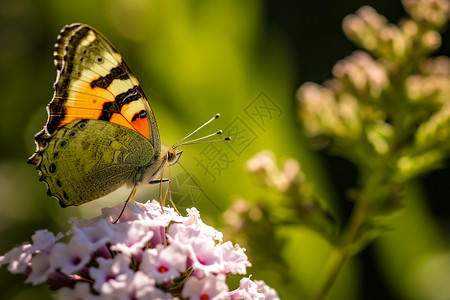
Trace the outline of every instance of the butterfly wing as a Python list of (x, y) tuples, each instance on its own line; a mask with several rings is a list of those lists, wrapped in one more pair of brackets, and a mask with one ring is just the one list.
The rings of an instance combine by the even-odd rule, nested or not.
[(95, 119), (107, 121), (132, 129), (148, 139), (154, 148), (154, 156), (159, 156), (161, 151), (160, 139), (156, 121), (150, 106), (139, 83), (128, 66), (114, 47), (101, 33), (88, 25), (76, 23), (67, 26), (62, 29), (55, 45), (54, 60), (57, 71), (54, 96), (47, 109), (49, 117), (44, 129), (48, 135), (52, 135), (61, 127), (75, 120), (82, 119)]
[(136, 184), (142, 181), (147, 170), (152, 177), (158, 170), (159, 165), (154, 162), (160, 160), (161, 146), (157, 124), (149, 104), (137, 80), (118, 52), (104, 36), (92, 27), (82, 24), (72, 24), (62, 29), (55, 45), (54, 60), (57, 72), (53, 98), (47, 107), (48, 119), (44, 127), (35, 137), (36, 151), (28, 162), (36, 166), (39, 172), (41, 180), (47, 183), (49, 195), (59, 199), (61, 206), (78, 205), (96, 199), (113, 191), (126, 182)]
[(43, 133), (36, 137), (42, 147), (36, 164), (40, 174), (40, 180), (47, 183), (48, 195), (57, 198), (61, 206), (79, 205), (106, 195), (112, 192), (127, 182), (135, 183), (140, 180), (142, 175), (140, 167), (147, 165), (151, 162), (153, 155), (153, 148), (148, 140), (140, 134), (123, 126), (99, 120), (78, 120), (65, 125), (54, 134), (50, 139)]

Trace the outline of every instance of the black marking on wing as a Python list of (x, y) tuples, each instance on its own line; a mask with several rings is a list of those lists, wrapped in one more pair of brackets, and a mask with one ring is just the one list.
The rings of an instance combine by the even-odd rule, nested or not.
[(141, 111), (137, 113), (133, 116), (132, 121), (133, 122), (139, 118), (146, 118), (147, 116), (147, 112), (145, 110), (141, 110)]
[(55, 90), (55, 94), (58, 98), (58, 102), (55, 96), (48, 106), (49, 114), (49, 118), (46, 127), (49, 134), (53, 134), (57, 130), (59, 125), (66, 116), (66, 111), (64, 104), (67, 100), (69, 93), (68, 87), (69, 87), (71, 79), (70, 77), (73, 70), (73, 63), (67, 61), (73, 59), (77, 50), (77, 47), (82, 39), (84, 39), (91, 29), (87, 27), (77, 24), (72, 24), (74, 25), (65, 28), (61, 33), (55, 45), (55, 65), (58, 71), (58, 79), (54, 86)]
[(107, 89), (115, 79), (126, 80), (130, 78), (129, 75), (127, 68), (123, 60), (122, 60), (120, 64), (117, 66), (111, 69), (109, 73), (107, 75), (99, 77), (99, 78), (91, 82), (90, 86), (93, 88), (95, 87), (99, 87), (105, 89)]
[(125, 92), (120, 94), (115, 97), (115, 101), (121, 107), (124, 105), (137, 100), (143, 97), (143, 93), (140, 87), (141, 86), (133, 86), (135, 87), (131, 88)]
[[(104, 103), (101, 116), (100, 115), (99, 120), (109, 121), (113, 114), (117, 113), (121, 113), (121, 108), (125, 105), (134, 101), (136, 101), (144, 97), (143, 91), (140, 86), (135, 86), (127, 91), (116, 96), (114, 102), (108, 102)], [(147, 116), (147, 112), (143, 111), (145, 112), (145, 117)], [(133, 121), (136, 119), (133, 116)]]
[(107, 102), (105, 103), (104, 103), (101, 116), (100, 115), (99, 120), (109, 121), (113, 114), (116, 113), (120, 113), (120, 106), (115, 102)]

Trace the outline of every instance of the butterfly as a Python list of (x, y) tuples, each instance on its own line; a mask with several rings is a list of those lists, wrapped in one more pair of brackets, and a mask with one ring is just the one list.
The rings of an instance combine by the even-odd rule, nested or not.
[[(57, 198), (61, 207), (83, 204), (109, 194), (125, 184), (134, 187), (127, 201), (133, 198), (139, 185), (162, 182), (162, 171), (165, 166), (175, 164), (183, 151), (175, 149), (180, 145), (192, 144), (193, 141), (168, 147), (161, 144), (157, 123), (149, 103), (137, 79), (114, 46), (97, 30), (87, 24), (76, 23), (63, 27), (57, 39), (54, 52), (54, 62), (57, 71), (53, 98), (47, 106), (48, 119), (43, 129), (35, 135), (36, 151), (27, 162), (36, 166), (41, 180), (47, 184), (47, 195)], [(217, 115), (193, 132), (193, 133), (217, 117)], [(206, 137), (220, 133), (220, 131)]]

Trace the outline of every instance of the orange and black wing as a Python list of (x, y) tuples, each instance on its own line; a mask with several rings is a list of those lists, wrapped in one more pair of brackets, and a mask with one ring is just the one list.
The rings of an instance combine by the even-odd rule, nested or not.
[(154, 155), (159, 157), (161, 149), (159, 133), (154, 115), (141, 87), (130, 69), (116, 49), (100, 32), (88, 25), (76, 23), (67, 26), (62, 29), (55, 45), (54, 60), (57, 71), (54, 96), (47, 108), (49, 117), (41, 136), (51, 136), (61, 127), (73, 121), (80, 119), (95, 119), (107, 121), (129, 128), (139, 133), (150, 141), (155, 151)]

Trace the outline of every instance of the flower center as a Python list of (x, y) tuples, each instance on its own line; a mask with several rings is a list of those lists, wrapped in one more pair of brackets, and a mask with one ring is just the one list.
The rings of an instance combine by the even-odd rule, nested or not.
[(200, 300), (209, 300), (209, 295), (205, 293), (200, 296)]
[(159, 272), (162, 273), (166, 273), (168, 270), (168, 268), (164, 266), (160, 266), (158, 269)]
[(77, 256), (78, 257), (73, 257), (72, 260), (73, 265), (77, 265), (80, 264), (81, 260), (81, 258)]

